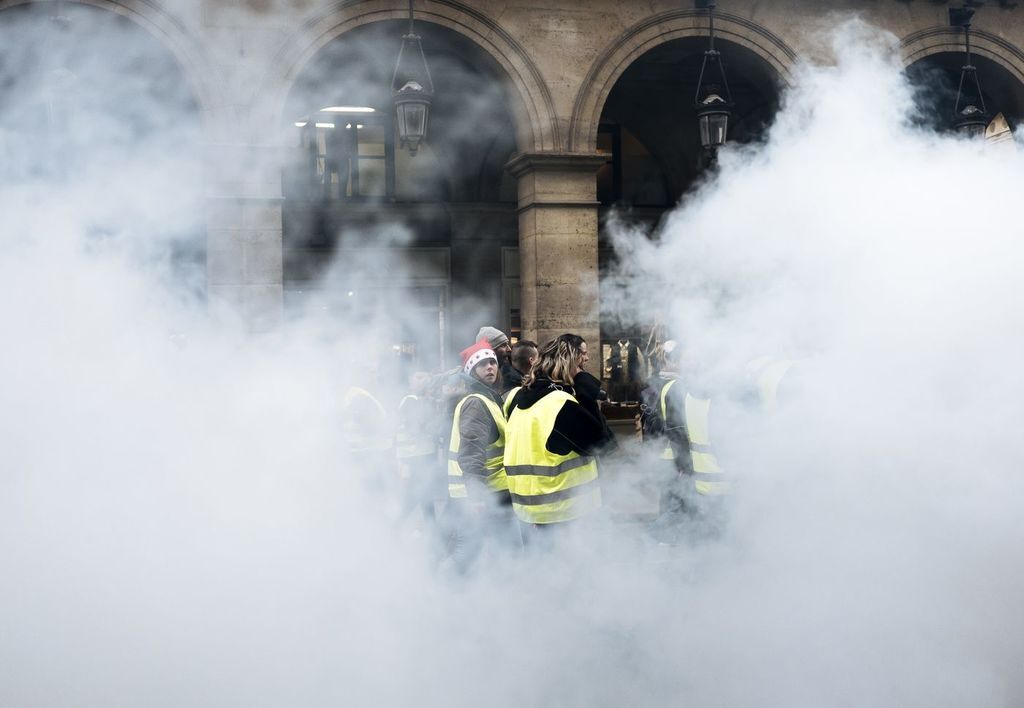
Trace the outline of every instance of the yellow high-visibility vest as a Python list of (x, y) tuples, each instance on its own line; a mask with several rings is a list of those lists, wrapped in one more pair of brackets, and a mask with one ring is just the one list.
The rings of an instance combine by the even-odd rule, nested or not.
[(582, 456), (575, 452), (563, 456), (547, 451), (546, 444), (553, 431), (557, 415), (567, 401), (577, 401), (570, 393), (555, 390), (547, 394), (527, 409), (517, 407), (511, 410), (506, 427), (506, 439), (504, 463), (514, 510), (518, 518), (526, 523), (541, 524), (564, 522), (578, 518), (599, 508), (601, 503), (597, 461), (591, 456)]
[[(434, 440), (429, 435), (425, 435), (421, 430), (408, 431), (400, 428), (396, 436), (396, 457), (400, 459), (426, 456), (434, 454), (435, 450)], [(399, 407), (399, 413), (407, 403), (419, 401), (418, 396), (410, 394), (402, 398)]]
[(755, 385), (762, 410), (766, 413), (775, 413), (778, 407), (778, 390), (781, 383), (796, 361), (791, 359), (772, 359), (768, 357), (762, 357), (748, 363), (747, 369), (755, 379)]
[[(708, 418), (711, 400), (696, 398), (687, 391), (684, 401), (684, 413), (694, 477), (695, 488), (698, 493), (706, 495), (721, 495), (731, 492), (731, 484), (723, 473), (710, 445)], [(663, 386), (660, 397), (660, 409), (663, 420), (667, 421), (667, 394), (677, 380), (671, 380)], [(673, 460), (677, 457), (670, 444), (666, 441), (666, 448), (662, 455), (663, 459)]]
[(482, 401), (493, 418), (498, 430), (498, 438), (486, 448), (487, 458), (485, 462), (485, 469), (488, 473), (484, 480), (491, 492), (502, 492), (509, 488), (503, 463), (505, 443), (505, 420), (501, 410), (495, 402), (482, 394), (469, 394), (460, 401), (456, 407), (453, 420), (448, 460), (448, 491), (451, 498), (464, 498), (468, 496), (464, 472), (458, 462), (458, 455), (461, 445), (459, 426), (462, 409), (468, 400), (475, 397)]
[[(391, 437), (389, 428), (385, 425), (387, 420), (387, 413), (383, 406), (368, 390), (353, 385), (345, 393), (342, 403), (346, 415), (343, 424), (349, 449), (354, 452), (364, 452), (386, 450), (391, 447)], [(363, 400), (373, 408), (376, 413), (368, 418), (356, 419), (349, 410), (358, 400)]]

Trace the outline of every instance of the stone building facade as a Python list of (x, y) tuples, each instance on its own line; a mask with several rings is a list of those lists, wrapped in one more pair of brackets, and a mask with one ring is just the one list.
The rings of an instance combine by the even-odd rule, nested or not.
[[(638, 219), (655, 222), (691, 184), (702, 168), (691, 98), (708, 31), (707, 13), (692, 0), (413, 0), (415, 16), (429, 63), (436, 64), (438, 104), (431, 131), (455, 125), (472, 104), (478, 113), (435, 139), (432, 153), (409, 160), (396, 150), (387, 117), (389, 95), (368, 85), (387, 87), (409, 9), (405, 0), (67, 0), (130, 19), (173, 54), (194, 97), (200, 119), (205, 170), (207, 295), (212, 306), (239, 310), (257, 329), (273, 326), (308, 291), (333, 286), (344, 296), (361, 287), (388, 287), (386, 274), (359, 273), (324, 269), (326, 261), (353, 258), (374, 248), (401, 252), (408, 266), (409, 299), (427, 316), (440, 319), (438, 340), (429, 346), (440, 355), (462, 344), (483, 318), (538, 342), (568, 329), (595, 341), (630, 335), (601, 320), (602, 217), (616, 204)], [(800, 58), (829, 61), (825, 32), (851, 13), (894, 34), (907, 67), (928, 63), (956, 79), (963, 34), (949, 24), (949, 3), (930, 0), (719, 0), (715, 26), (738, 106), (736, 139), (753, 139), (769, 121)], [(980, 71), (990, 98), (1014, 125), (1024, 116), (1024, 6), (991, 0), (978, 5), (971, 33)], [(325, 139), (305, 127), (319, 109), (343, 102), (376, 108), (379, 123), (361, 123), (343, 176), (314, 163), (314, 197), (294, 165), (303, 128), (315, 147)], [(31, 2), (0, 0), (0, 17)], [(397, 224), (406, 234), (398, 240), (381, 235)], [(354, 117), (339, 115), (331, 135)]]

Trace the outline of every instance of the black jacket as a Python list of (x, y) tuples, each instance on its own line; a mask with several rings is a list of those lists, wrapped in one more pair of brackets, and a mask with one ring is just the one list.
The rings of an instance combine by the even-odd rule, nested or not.
[(500, 392), (503, 394), (512, 389), (522, 385), (523, 376), (510, 362), (506, 361), (501, 364), (500, 371)]
[[(576, 397), (579, 402), (566, 401), (557, 415), (553, 430), (546, 443), (545, 448), (553, 454), (564, 455), (575, 452), (581, 455), (594, 455), (606, 449), (613, 439), (599, 411), (596, 418), (588, 409), (592, 406), (584, 403), (586, 396), (581, 401), (581, 394), (574, 387), (561, 384), (555, 384), (549, 379), (538, 378), (528, 387), (524, 387), (517, 392), (510, 408), (510, 412), (516, 408), (528, 409), (545, 396), (556, 390), (562, 390)], [(596, 401), (592, 407), (596, 411)]]
[[(686, 386), (673, 374), (663, 373), (649, 378), (641, 397), (645, 406), (644, 435), (651, 438), (657, 446), (670, 445), (675, 455), (676, 468), (682, 472), (692, 472), (692, 463), (690, 445), (686, 422), (685, 405)], [(666, 399), (666, 415), (662, 416), (660, 401), (663, 387), (673, 380), (678, 381), (669, 389)]]

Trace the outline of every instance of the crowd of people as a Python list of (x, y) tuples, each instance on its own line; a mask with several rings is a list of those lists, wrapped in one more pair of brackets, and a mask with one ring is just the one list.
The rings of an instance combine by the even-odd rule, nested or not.
[[(482, 327), (473, 343), (460, 353), (461, 367), (440, 374), (414, 373), (393, 417), (366, 389), (351, 388), (346, 396), (346, 419), (352, 424), (348, 441), (353, 456), (380, 470), (380, 465), (395, 465), (406, 515), (416, 514), (439, 531), (446, 560), (466, 571), (483, 554), (511, 552), (526, 547), (549, 547), (568, 529), (593, 516), (602, 507), (601, 464), (620, 445), (601, 409), (606, 397), (601, 381), (587, 371), (588, 345), (582, 337), (566, 332), (541, 345), (524, 339), (512, 344), (506, 334), (494, 327)], [(688, 390), (679, 376), (678, 345), (670, 340), (657, 347), (655, 369), (646, 386), (635, 428), (672, 481), (662, 490), (658, 516), (648, 531), (662, 543), (679, 539), (680, 529), (701, 525), (731, 487), (711, 447), (708, 419), (710, 401)], [(381, 446), (380, 422), (389, 418), (393, 444)]]

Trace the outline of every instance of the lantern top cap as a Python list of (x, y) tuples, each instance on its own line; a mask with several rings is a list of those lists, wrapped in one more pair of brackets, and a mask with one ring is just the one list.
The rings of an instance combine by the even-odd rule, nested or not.
[(972, 104), (967, 106), (959, 112), (958, 117), (960, 121), (979, 122), (988, 124), (988, 117), (987, 113), (975, 105)]
[(701, 101), (701, 105), (706, 105), (723, 104), (728, 103), (721, 96), (716, 93), (711, 93)]
[(410, 80), (405, 83), (399, 90), (399, 92), (407, 93), (412, 92), (422, 92), (425, 90), (422, 84), (414, 80)]

